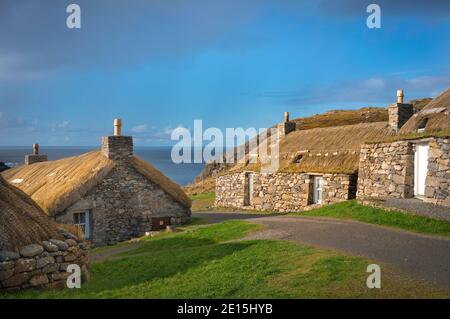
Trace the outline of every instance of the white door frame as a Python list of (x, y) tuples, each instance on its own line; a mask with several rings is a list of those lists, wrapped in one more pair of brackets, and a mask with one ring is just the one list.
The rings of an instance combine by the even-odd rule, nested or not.
[(253, 189), (254, 175), (253, 173), (249, 173), (248, 176), (248, 204), (251, 206), (253, 203)]
[(316, 204), (322, 204), (323, 198), (323, 177), (321, 176), (313, 176), (313, 203)]
[(414, 196), (419, 197), (424, 196), (425, 186), (426, 179), (428, 170), (428, 159), (429, 147), (428, 143), (419, 143), (415, 145), (414, 162)]

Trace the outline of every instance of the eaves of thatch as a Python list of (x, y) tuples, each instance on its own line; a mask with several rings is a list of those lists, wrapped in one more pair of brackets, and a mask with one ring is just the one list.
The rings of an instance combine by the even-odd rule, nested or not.
[(26, 194), (22, 191), (6, 182), (0, 174), (0, 250), (17, 251), (18, 248), (32, 244), (40, 243), (51, 238), (57, 239), (61, 237), (55, 222), (45, 215), (44, 211)]

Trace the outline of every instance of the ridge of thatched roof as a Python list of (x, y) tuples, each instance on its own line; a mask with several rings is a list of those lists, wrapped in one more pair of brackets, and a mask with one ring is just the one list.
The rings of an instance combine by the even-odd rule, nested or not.
[(363, 107), (359, 109), (349, 110), (330, 110), (321, 114), (317, 114), (306, 117), (292, 119), (291, 121), (296, 123), (296, 130), (307, 130), (316, 128), (320, 128), (340, 126), (353, 125), (363, 123), (368, 123), (388, 121), (388, 112), (386, 108), (380, 107)]
[[(46, 213), (52, 216), (63, 211), (80, 199), (92, 189), (111, 172), (115, 165), (114, 161), (107, 158), (99, 151), (93, 151), (81, 155), (62, 159), (54, 161), (42, 162), (29, 165), (25, 165), (5, 171), (1, 174), (11, 183), (22, 190), (34, 199)], [(164, 175), (150, 164), (134, 156), (133, 161), (133, 165), (137, 171), (153, 182), (157, 184), (165, 191), (183, 206), (190, 207), (190, 201), (179, 186)]]
[(0, 250), (16, 251), (21, 247), (26, 245), (40, 243), (51, 238), (60, 239), (61, 237), (55, 222), (45, 215), (44, 211), (27, 195), (22, 191), (6, 182), (0, 174)]
[(413, 115), (402, 127), (399, 132), (401, 134), (405, 134), (416, 133), (419, 128), (421, 124), (426, 123), (425, 132), (433, 132), (445, 130), (450, 127), (450, 87), (449, 87), (437, 97), (430, 102), (419, 112)]

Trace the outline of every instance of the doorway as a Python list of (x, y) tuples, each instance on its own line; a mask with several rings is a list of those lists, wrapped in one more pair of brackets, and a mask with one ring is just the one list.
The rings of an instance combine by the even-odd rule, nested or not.
[(322, 204), (323, 196), (323, 177), (321, 176), (313, 176), (313, 204)]
[(254, 174), (250, 173), (247, 173), (245, 176), (245, 181), (244, 200), (244, 206), (251, 206), (253, 203), (253, 190)]
[(415, 150), (414, 163), (414, 195), (417, 197), (423, 197), (425, 194), (425, 188), (426, 178), (428, 170), (428, 154), (429, 148), (428, 144), (416, 144)]

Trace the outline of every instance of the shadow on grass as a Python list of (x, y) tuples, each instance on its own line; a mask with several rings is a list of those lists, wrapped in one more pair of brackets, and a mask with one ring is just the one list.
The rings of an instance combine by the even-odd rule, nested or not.
[[(190, 269), (198, 267), (205, 263), (209, 263), (213, 260), (219, 260), (227, 256), (248, 248), (253, 244), (252, 242), (218, 243), (208, 240), (184, 239), (184, 246), (170, 238), (165, 245), (166, 249), (153, 250), (147, 253), (136, 256), (131, 256), (120, 259), (96, 263), (92, 265), (92, 272), (95, 280), (80, 291), (79, 295), (85, 297), (96, 297), (96, 292), (120, 289), (133, 286), (144, 282), (168, 278), (174, 275), (185, 273)], [(70, 291), (65, 297), (73, 297)], [(169, 247), (170, 243), (175, 245)], [(172, 249), (176, 247), (181, 249)]]

